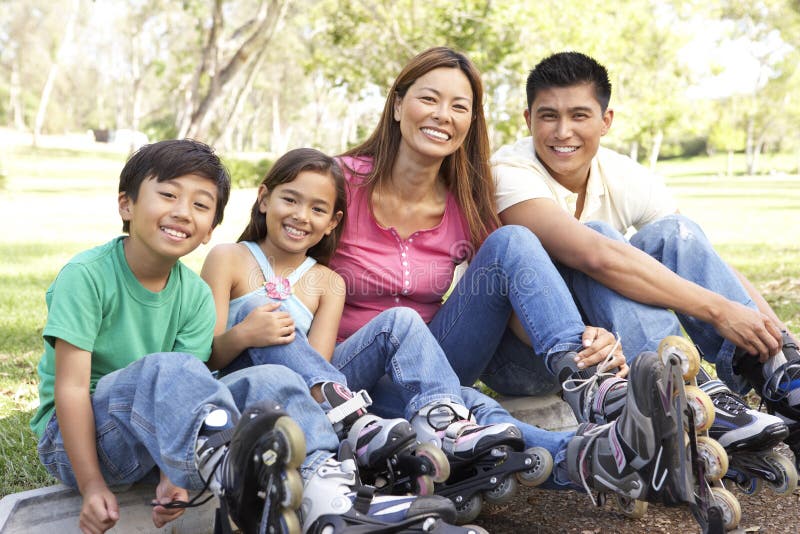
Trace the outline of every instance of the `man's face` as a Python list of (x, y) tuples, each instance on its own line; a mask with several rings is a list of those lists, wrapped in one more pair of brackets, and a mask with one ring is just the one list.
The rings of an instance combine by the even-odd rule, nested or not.
[(592, 158), (597, 152), (601, 137), (607, 133), (613, 118), (613, 110), (607, 109), (604, 113), (595, 96), (593, 84), (588, 83), (566, 87), (552, 87), (538, 92), (530, 108), (525, 111), (525, 119), (534, 141), (534, 149), (539, 159), (557, 181), (568, 187), (587, 180)]

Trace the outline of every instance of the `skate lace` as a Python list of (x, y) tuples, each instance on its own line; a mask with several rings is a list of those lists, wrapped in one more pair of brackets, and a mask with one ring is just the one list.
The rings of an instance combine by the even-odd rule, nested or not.
[(712, 397), (713, 404), (721, 409), (734, 415), (737, 415), (747, 410), (748, 406), (737, 396), (725, 391), (715, 393)]
[(587, 455), (593, 442), (610, 426), (615, 423), (608, 423), (610, 424), (597, 426), (587, 429), (582, 435), (588, 438), (581, 451), (578, 460), (579, 472), (582, 484), (586, 492), (589, 496), (594, 506), (599, 506), (588, 484), (584, 467)]
[(215, 496), (212, 492), (205, 498), (200, 500), (201, 496), (208, 490), (212, 478), (225, 457), (221, 457), (215, 464), (208, 479), (203, 480), (204, 484), (198, 493), (188, 501), (176, 500), (170, 501), (169, 503), (161, 504), (154, 501), (150, 503), (152, 507), (161, 506), (166, 509), (182, 509), (198, 507), (203, 505), (211, 500)]
[[(444, 403), (433, 405), (426, 415), (427, 424), (437, 432), (446, 430), (451, 423), (462, 419), (456, 412), (452, 405)], [(444, 422), (440, 425), (435, 425), (431, 419), (431, 414), (440, 408), (445, 408), (451, 415), (448, 421)], [(482, 403), (469, 408), (466, 420), (469, 421), (474, 421), (474, 410), (483, 406)], [(441, 413), (436, 415), (442, 415)]]
[[(614, 353), (617, 349), (620, 343), (620, 337), (618, 333), (615, 333), (616, 341), (611, 350), (604, 360), (598, 364), (596, 373), (590, 377), (586, 378), (575, 378), (571, 377), (565, 380), (562, 385), (563, 391), (571, 393), (578, 392), (582, 390), (588, 391), (592, 391), (595, 385), (600, 383), (607, 378), (613, 377), (615, 373), (609, 372), (614, 358)], [(592, 400), (588, 397), (584, 404), (588, 405)]]

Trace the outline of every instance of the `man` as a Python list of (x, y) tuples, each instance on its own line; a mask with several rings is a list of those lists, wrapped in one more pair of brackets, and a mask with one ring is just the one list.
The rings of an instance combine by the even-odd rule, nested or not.
[[(523, 114), (531, 136), (499, 149), (491, 159), (496, 182), (498, 209), (502, 223), (522, 225), (534, 232), (562, 272), (588, 322), (618, 333), (629, 358), (647, 350), (655, 350), (660, 340), (684, 327), (707, 361), (715, 364), (718, 376), (730, 387), (742, 393), (755, 386), (760, 394), (771, 399), (768, 404), (791, 421), (800, 420), (800, 402), (787, 387), (800, 372), (796, 342), (764, 299), (745, 278), (727, 265), (715, 252), (697, 224), (678, 214), (676, 205), (661, 181), (631, 159), (599, 146), (601, 137), (610, 130), (614, 111), (608, 107), (611, 91), (606, 69), (584, 53), (568, 52), (551, 55), (532, 69), (527, 82), (527, 108)], [(788, 432), (776, 419), (745, 408), (723, 410), (732, 395), (718, 380), (704, 386), (715, 401), (719, 421), (727, 420), (732, 428), (749, 427), (752, 432), (720, 440), (726, 446), (761, 446)], [(622, 235), (632, 227), (638, 230), (628, 243)]]

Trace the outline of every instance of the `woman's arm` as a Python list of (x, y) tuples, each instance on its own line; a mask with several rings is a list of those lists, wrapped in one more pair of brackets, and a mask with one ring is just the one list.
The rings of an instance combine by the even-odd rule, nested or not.
[(329, 361), (332, 357), (345, 300), (345, 285), (342, 277), (330, 269), (323, 267), (327, 273), (320, 279), (321, 287), (312, 288), (320, 292), (321, 297), (308, 334), (309, 343), (313, 348)]

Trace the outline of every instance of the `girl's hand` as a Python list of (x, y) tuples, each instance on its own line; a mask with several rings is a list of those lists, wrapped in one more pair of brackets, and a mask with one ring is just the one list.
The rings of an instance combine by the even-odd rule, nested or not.
[(578, 354), (578, 367), (585, 368), (597, 365), (605, 361), (609, 354), (613, 351), (613, 355), (609, 363), (604, 365), (606, 370), (617, 369), (616, 376), (621, 377), (627, 376), (629, 370), (626, 361), (621, 345), (613, 334), (602, 328), (598, 327), (587, 326), (582, 336), (583, 349)]
[(79, 520), (79, 526), (83, 534), (101, 534), (114, 527), (119, 518), (119, 510), (117, 501), (115, 496), (109, 489), (104, 482), (100, 481), (83, 489), (83, 500)]
[(284, 311), (278, 311), (280, 304), (275, 302), (271, 302), (253, 309), (240, 324), (249, 342), (248, 346), (257, 347), (286, 344), (291, 343), (295, 338), (295, 324), (290, 314)]

